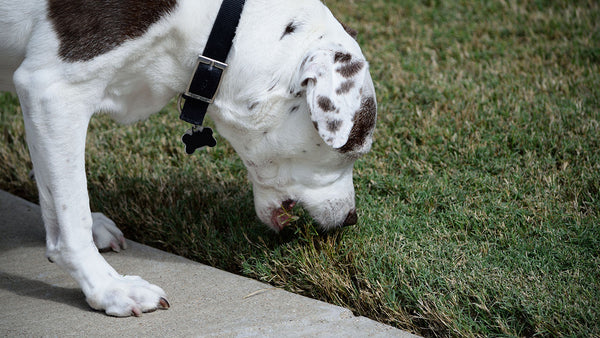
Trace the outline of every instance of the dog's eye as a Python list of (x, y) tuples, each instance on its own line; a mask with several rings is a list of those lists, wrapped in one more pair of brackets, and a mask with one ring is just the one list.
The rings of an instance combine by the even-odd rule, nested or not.
[(292, 22), (288, 23), (284, 30), (284, 31), (280, 39), (282, 39), (286, 36), (295, 32), (298, 26), (294, 21), (290, 21)]

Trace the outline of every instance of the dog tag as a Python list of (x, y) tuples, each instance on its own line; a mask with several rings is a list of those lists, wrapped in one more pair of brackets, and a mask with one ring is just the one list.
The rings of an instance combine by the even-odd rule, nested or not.
[(182, 140), (185, 145), (185, 150), (188, 155), (190, 155), (194, 153), (196, 149), (202, 148), (206, 146), (213, 147), (215, 146), (217, 142), (213, 136), (213, 131), (210, 127), (195, 126), (190, 129), (182, 136)]

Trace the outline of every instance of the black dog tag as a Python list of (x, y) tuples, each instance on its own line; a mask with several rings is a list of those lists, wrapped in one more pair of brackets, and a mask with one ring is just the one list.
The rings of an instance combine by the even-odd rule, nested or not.
[(199, 126), (195, 126), (189, 130), (182, 136), (182, 140), (185, 145), (185, 150), (188, 155), (193, 154), (196, 149), (201, 148), (206, 146), (213, 147), (215, 146), (217, 142), (213, 136), (213, 132), (211, 128)]

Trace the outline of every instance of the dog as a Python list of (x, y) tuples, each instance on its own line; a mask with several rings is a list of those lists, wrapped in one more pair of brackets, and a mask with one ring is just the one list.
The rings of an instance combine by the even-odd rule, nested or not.
[[(86, 131), (92, 114), (109, 113), (119, 122), (132, 123), (158, 111), (178, 94), (184, 91), (205, 44), (222, 1), (202, 0), (105, 0), (0, 0), (0, 90), (16, 91), (22, 108), (29, 150), (33, 164), (47, 240), (47, 258), (65, 270), (78, 282), (90, 306), (113, 316), (128, 316), (170, 307), (163, 290), (139, 277), (119, 275), (101, 256), (98, 249), (111, 248), (116, 251), (126, 247), (124, 236), (110, 219), (90, 210), (84, 164)], [(319, 0), (248, 0), (244, 7), (219, 91), (208, 112), (220, 135), (229, 141), (246, 165), (253, 190), (256, 213), (260, 220), (278, 232), (290, 221), (289, 209), (299, 203), (324, 230), (357, 223), (352, 173), (354, 161), (371, 149), (377, 113), (376, 97), (367, 62), (351, 30), (343, 26)]]

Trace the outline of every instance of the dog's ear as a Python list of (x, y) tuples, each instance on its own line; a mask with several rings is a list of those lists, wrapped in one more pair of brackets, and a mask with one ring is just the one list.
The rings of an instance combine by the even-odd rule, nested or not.
[(355, 115), (360, 111), (362, 98), (361, 92), (365, 78), (368, 74), (368, 65), (366, 61), (345, 51), (319, 50), (310, 53), (306, 56), (299, 69), (299, 79), (300, 85), (306, 92), (306, 96), (311, 115), (311, 119), (321, 138), (330, 146), (337, 149), (342, 147), (347, 143), (355, 121)]

